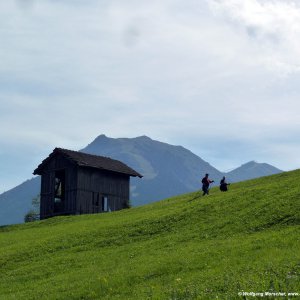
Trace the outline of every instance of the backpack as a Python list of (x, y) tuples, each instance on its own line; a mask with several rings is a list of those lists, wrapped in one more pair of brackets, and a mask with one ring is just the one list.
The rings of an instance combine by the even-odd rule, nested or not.
[(220, 186), (220, 190), (223, 191), (227, 191), (228, 190), (227, 185), (226, 183), (221, 183)]

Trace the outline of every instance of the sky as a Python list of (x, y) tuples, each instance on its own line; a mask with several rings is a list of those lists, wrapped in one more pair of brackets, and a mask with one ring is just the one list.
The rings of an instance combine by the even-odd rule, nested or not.
[(0, 2), (0, 193), (8, 190), (33, 176), (32, 171), (56, 146), (79, 151), (101, 134), (114, 138), (147, 135), (153, 139), (187, 148), (221, 171), (227, 171), (251, 160), (269, 163), (283, 170), (300, 169), (300, 101), (300, 5), (299, 1), (279, 0), (126, 0), (11, 0)]

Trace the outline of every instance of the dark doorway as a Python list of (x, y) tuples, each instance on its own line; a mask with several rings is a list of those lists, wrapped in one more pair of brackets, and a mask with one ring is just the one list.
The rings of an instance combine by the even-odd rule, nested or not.
[(64, 212), (65, 188), (65, 170), (58, 170), (60, 171), (55, 171), (55, 182), (54, 201), (54, 213), (59, 213)]

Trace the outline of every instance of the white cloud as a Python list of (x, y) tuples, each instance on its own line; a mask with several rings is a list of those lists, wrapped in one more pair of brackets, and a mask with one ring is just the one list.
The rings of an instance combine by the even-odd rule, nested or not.
[(237, 26), (238, 29), (244, 29), (253, 43), (257, 43), (259, 50), (264, 57), (263, 61), (269, 68), (278, 70), (284, 73), (299, 72), (300, 68), (300, 43), (298, 38), (300, 33), (300, 8), (299, 4), (293, 1), (284, 1), (280, 0), (274, 1), (250, 0), (241, 1), (235, 0), (214, 0), (209, 2), (212, 9), (217, 15), (222, 17), (226, 20), (232, 22), (232, 26)]
[[(19, 147), (29, 149), (39, 149), (40, 158), (57, 146), (79, 149), (83, 147), (99, 134), (103, 133), (115, 137), (132, 137), (143, 134), (165, 141), (186, 146), (212, 163), (216, 161), (221, 166), (220, 157), (225, 160), (226, 164), (244, 162), (248, 159), (265, 160), (276, 156), (275, 162), (280, 160), (274, 151), (264, 153), (261, 149), (283, 149), (282, 142), (288, 132), (299, 134), (299, 122), (297, 116), (300, 106), (298, 99), (300, 91), (299, 79), (300, 47), (298, 39), (300, 27), (299, 6), (290, 1), (227, 0), (221, 1), (172, 0), (162, 1), (121, 0), (103, 1), (32, 1), (24, 7), (17, 1), (0, 1), (0, 107), (0, 132), (1, 148), (5, 147), (7, 156), (9, 147)], [(292, 157), (297, 144), (293, 148), (287, 147), (284, 151)], [(228, 146), (237, 151), (224, 151)], [(287, 165), (294, 165), (290, 160)]]

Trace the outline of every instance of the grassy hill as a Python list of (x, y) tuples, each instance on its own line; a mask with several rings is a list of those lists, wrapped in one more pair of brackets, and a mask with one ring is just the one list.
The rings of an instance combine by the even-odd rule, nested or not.
[(59, 217), (39, 222), (0, 228), (0, 299), (195, 299), (256, 299), (252, 297), (239, 297), (238, 292), (291, 292), (300, 293), (300, 170), (272, 176), (231, 185), (228, 193), (222, 193), (216, 188), (211, 190), (211, 195), (203, 197), (197, 192), (184, 195), (141, 207), (107, 214)]

